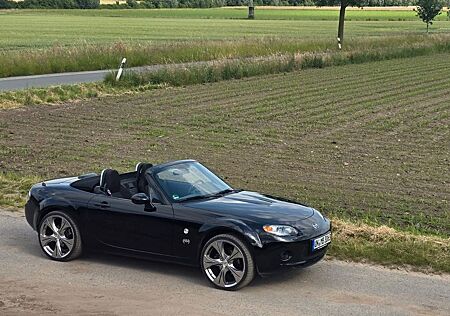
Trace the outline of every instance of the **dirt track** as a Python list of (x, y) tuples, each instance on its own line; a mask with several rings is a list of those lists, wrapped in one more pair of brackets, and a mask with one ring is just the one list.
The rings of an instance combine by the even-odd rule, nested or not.
[(263, 315), (326, 315), (334, 314), (345, 315), (450, 315), (450, 276), (429, 276), (422, 274), (399, 271), (359, 264), (352, 264), (336, 261), (325, 261), (307, 269), (263, 279), (258, 278), (248, 287), (238, 292), (228, 292), (212, 289), (203, 278), (198, 269), (103, 255), (93, 255), (67, 263), (58, 263), (46, 259), (40, 250), (35, 234), (21, 216), (8, 213), (0, 213), (0, 315), (7, 315), (151, 315)]

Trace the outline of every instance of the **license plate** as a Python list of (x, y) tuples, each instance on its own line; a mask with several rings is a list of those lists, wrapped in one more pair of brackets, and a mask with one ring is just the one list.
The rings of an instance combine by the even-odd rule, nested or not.
[(312, 251), (317, 250), (322, 248), (329, 244), (331, 241), (331, 232), (328, 232), (328, 233), (313, 240), (312, 241)]

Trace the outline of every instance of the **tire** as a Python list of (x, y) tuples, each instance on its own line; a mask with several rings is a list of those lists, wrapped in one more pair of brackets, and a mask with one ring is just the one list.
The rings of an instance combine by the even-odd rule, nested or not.
[(48, 258), (57, 261), (69, 261), (80, 257), (82, 253), (82, 240), (79, 228), (75, 217), (71, 212), (65, 211), (52, 211), (45, 215), (40, 222), (38, 228), (38, 238), (41, 249)]
[(224, 290), (238, 290), (248, 285), (254, 279), (256, 272), (253, 256), (247, 244), (240, 238), (231, 234), (220, 234), (209, 239), (205, 244), (202, 250), (200, 260), (200, 265), (203, 273), (208, 281), (217, 288)]

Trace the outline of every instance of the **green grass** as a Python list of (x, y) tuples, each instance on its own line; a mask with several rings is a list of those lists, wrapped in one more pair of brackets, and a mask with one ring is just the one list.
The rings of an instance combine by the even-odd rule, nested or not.
[[(245, 6), (240, 8), (223, 8), (201, 9), (141, 9), (137, 10), (127, 9), (75, 10), (39, 10), (39, 14), (52, 14), (89, 17), (113, 17), (142, 18), (166, 18), (189, 19), (246, 19), (248, 11)], [(307, 21), (316, 20), (333, 21), (337, 20), (339, 13), (338, 7), (334, 10), (328, 9), (317, 9), (313, 8), (297, 10), (293, 9), (272, 9), (256, 7), (256, 20), (300, 20)], [(373, 10), (355, 9), (349, 8), (346, 15), (347, 21), (415, 21), (418, 19), (414, 10)], [(35, 10), (22, 10), (14, 13), (18, 14), (34, 14)], [(445, 13), (437, 17), (437, 20), (446, 20)]]
[(434, 271), (450, 273), (450, 238), (445, 238), (417, 235), (408, 233), (400, 232), (385, 226), (376, 227), (364, 224), (343, 221), (335, 218), (333, 221), (334, 227), (333, 242), (330, 250), (328, 254), (334, 257), (342, 260), (367, 261), (390, 266), (408, 266), (414, 270), (424, 271), (425, 272)]
[(0, 171), (0, 207), (7, 210), (11, 210), (22, 209), (26, 202), (28, 192), (31, 186), (32, 185), (39, 181), (39, 178), (35, 176), (25, 176), (20, 174), (12, 173), (14, 172), (2, 173)]
[(352, 51), (333, 51), (313, 53), (276, 55), (251, 60), (247, 59), (233, 60), (229, 61), (225, 60), (187, 67), (167, 67), (157, 71), (147, 72), (125, 72), (120, 81), (116, 81), (114, 72), (107, 75), (105, 80), (108, 84), (119, 87), (134, 87), (165, 84), (173, 86), (178, 86), (216, 82), (224, 80), (237, 79), (267, 74), (281, 73), (310, 68), (322, 68), (332, 66), (350, 64), (356, 64), (374, 61), (413, 57), (445, 52), (450, 52), (450, 38), (435, 37), (436, 42), (420, 43), (414, 45), (386, 47), (382, 49), (356, 49)]
[[(33, 75), (47, 73), (117, 68), (119, 56), (126, 56), (128, 60), (127, 67), (146, 65), (178, 63), (197, 61), (203, 61), (264, 56), (290, 53), (288, 54), (313, 52), (317, 53), (337, 51), (335, 43), (323, 39), (309, 40), (297, 40), (266, 38), (265, 39), (224, 41), (195, 41), (166, 43), (158, 45), (149, 45), (118, 43), (111, 46), (86, 44), (70, 47), (56, 46), (51, 48), (36, 50), (6, 51), (0, 52), (0, 77), (4, 77), (16, 75)], [(367, 50), (379, 51), (384, 50), (387, 54), (392, 50), (428, 46), (432, 47), (449, 41), (450, 34), (395, 36), (384, 38), (359, 37), (347, 40), (344, 52)]]
[[(211, 9), (212, 12), (219, 12), (219, 18), (204, 19), (198, 16), (184, 16), (184, 12), (197, 12), (201, 15), (204, 11), (199, 9), (195, 10), (182, 10), (34, 10), (24, 10), (5, 12), (0, 12), (0, 27), (2, 34), (0, 45), (3, 49), (12, 49), (46, 47), (52, 46), (56, 43), (64, 45), (76, 45), (84, 41), (97, 44), (121, 41), (137, 43), (189, 40), (215, 40), (272, 37), (278, 37), (296, 39), (315, 39), (322, 38), (334, 40), (337, 26), (337, 12), (333, 12), (328, 20), (315, 20), (308, 17), (297, 20), (282, 19), (278, 20), (267, 20), (259, 19), (251, 21), (243, 19), (225, 19), (221, 17), (223, 9)], [(425, 25), (416, 18), (411, 21), (348, 21), (346, 28), (348, 37), (365, 36), (380, 36), (425, 33)], [(434, 32), (448, 32), (450, 28), (450, 22), (444, 21), (437, 21), (430, 30)], [(166, 12), (171, 17), (160, 17), (161, 12)], [(401, 11), (395, 11), (394, 14), (405, 14)], [(294, 13), (303, 14), (302, 10)], [(233, 12), (237, 9), (227, 9)], [(388, 14), (383, 10), (382, 15)], [(321, 10), (317, 14), (323, 14)]]
[(57, 86), (46, 88), (35, 88), (22, 90), (18, 90), (6, 92), (0, 92), (0, 110), (11, 109), (23, 106), (26, 106), (42, 104), (57, 104), (69, 101), (80, 101), (86, 99), (101, 97), (112, 95), (132, 94), (161, 87), (161, 86), (151, 84), (143, 85), (136, 87), (123, 86), (99, 83), (86, 83), (88, 84), (66, 85)]

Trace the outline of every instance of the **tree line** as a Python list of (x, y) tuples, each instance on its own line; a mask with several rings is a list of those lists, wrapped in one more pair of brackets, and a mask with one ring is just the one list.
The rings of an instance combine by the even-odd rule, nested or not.
[(0, 9), (92, 9), (99, 8), (100, 4), (100, 0), (26, 0), (17, 2), (10, 0), (0, 0)]
[[(99, 7), (111, 8), (210, 8), (228, 6), (249, 6), (250, 0), (146, 0), (142, 1), (128, 0), (124, 3), (120, 4), (119, 3), (106, 5), (100, 5), (100, 0), (26, 0), (18, 2), (11, 0), (0, 0), (0, 9), (23, 8), (32, 8), (30, 9), (45, 8), (71, 9), (75, 8), (82, 9), (101, 8)], [(274, 6), (313, 6), (317, 5), (318, 0), (253, 0), (253, 6), (267, 5)], [(366, 0), (364, 6), (401, 6), (416, 5), (419, 0)]]

